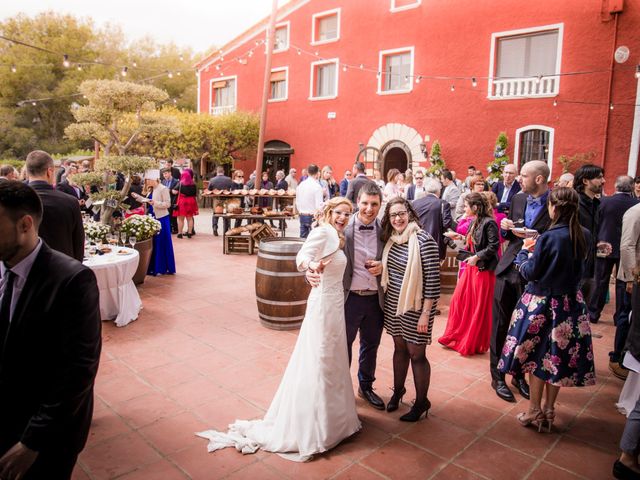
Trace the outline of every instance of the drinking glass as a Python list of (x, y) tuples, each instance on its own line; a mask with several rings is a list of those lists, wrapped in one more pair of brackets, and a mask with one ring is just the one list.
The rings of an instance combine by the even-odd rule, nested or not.
[(136, 243), (137, 239), (135, 236), (132, 236), (128, 239), (132, 249), (134, 247)]
[(120, 234), (120, 238), (123, 248), (126, 244), (127, 240), (127, 233), (123, 231), (121, 231)]

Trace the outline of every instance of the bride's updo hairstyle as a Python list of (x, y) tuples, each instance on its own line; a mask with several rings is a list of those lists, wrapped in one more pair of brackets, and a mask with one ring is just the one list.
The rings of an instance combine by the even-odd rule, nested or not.
[[(353, 206), (350, 200), (344, 197), (335, 197), (325, 202), (321, 216), (318, 221), (319, 225), (329, 225), (334, 226), (332, 219), (332, 213), (334, 209), (341, 205), (346, 205), (349, 207), (349, 211), (353, 212)], [(337, 230), (340, 241), (340, 248), (344, 247), (345, 238), (343, 233)]]

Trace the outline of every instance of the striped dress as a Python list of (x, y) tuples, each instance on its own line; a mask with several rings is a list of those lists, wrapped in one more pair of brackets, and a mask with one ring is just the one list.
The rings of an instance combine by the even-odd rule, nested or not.
[(431, 344), (432, 328), (440, 292), (439, 253), (437, 243), (428, 233), (421, 230), (417, 233), (423, 274), (423, 299), (434, 299), (429, 316), (427, 333), (418, 333), (417, 326), (421, 311), (409, 311), (400, 316), (396, 315), (398, 298), (408, 261), (408, 242), (404, 244), (393, 244), (389, 251), (387, 267), (389, 279), (384, 301), (384, 325), (387, 333), (393, 336), (401, 336), (405, 341), (417, 344)]

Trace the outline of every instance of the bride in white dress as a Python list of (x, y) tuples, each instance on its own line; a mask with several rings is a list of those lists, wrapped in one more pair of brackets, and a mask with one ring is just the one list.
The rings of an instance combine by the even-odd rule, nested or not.
[(296, 461), (307, 461), (314, 455), (328, 450), (361, 429), (361, 424), (357, 416), (348, 360), (344, 311), (343, 275), (347, 260), (341, 248), (344, 242), (343, 230), (347, 226), (352, 208), (350, 200), (339, 197), (326, 201), (319, 227), (313, 229), (295, 259), (299, 270), (313, 269), (323, 273), (318, 287), (312, 289), (308, 298), (306, 314), (293, 352), (279, 387), (263, 420), (238, 420), (229, 426), (229, 431), (225, 433), (211, 430), (196, 434), (209, 440), (208, 452), (233, 446), (243, 453), (253, 453), (258, 449), (278, 453), (285, 458)]

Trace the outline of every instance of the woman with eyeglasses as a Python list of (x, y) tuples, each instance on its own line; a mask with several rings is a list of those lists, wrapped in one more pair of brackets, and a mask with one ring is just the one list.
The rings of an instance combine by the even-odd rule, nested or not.
[(289, 460), (306, 461), (313, 455), (329, 450), (362, 428), (356, 412), (356, 404), (349, 366), (344, 305), (343, 275), (347, 264), (347, 258), (342, 250), (345, 242), (344, 232), (352, 212), (352, 203), (344, 197), (336, 197), (325, 202), (318, 227), (312, 230), (295, 259), (300, 271), (311, 269), (321, 274), (320, 284), (312, 289), (308, 297), (306, 312), (294, 349), (275, 396), (264, 418), (259, 420), (237, 421), (231, 425), (228, 433), (209, 431), (197, 434), (210, 440), (209, 451), (234, 446), (243, 453), (254, 453), (258, 448), (277, 453)]
[[(244, 174), (242, 170), (238, 169), (233, 172), (232, 178), (233, 186), (233, 190), (241, 190), (245, 188), (244, 183)], [(235, 219), (234, 227), (239, 227), (242, 223), (242, 219)], [(245, 197), (240, 197), (240, 206), (245, 209)]]
[(426, 346), (431, 343), (432, 328), (440, 292), (439, 257), (438, 245), (432, 237), (422, 229), (414, 209), (406, 198), (396, 197), (388, 201), (382, 223), (382, 239), (385, 244), (382, 258), (383, 270), (381, 284), (385, 290), (384, 309), (384, 325), (387, 332), (393, 337), (394, 345), (393, 365), (394, 377), (394, 393), (387, 405), (388, 413), (397, 410), (402, 397), (406, 393), (405, 382), (409, 365), (411, 364), (416, 394), (415, 403), (409, 412), (400, 417), (400, 421), (417, 422), (428, 411), (431, 405), (427, 397), (431, 372), (429, 361), (426, 357)]

